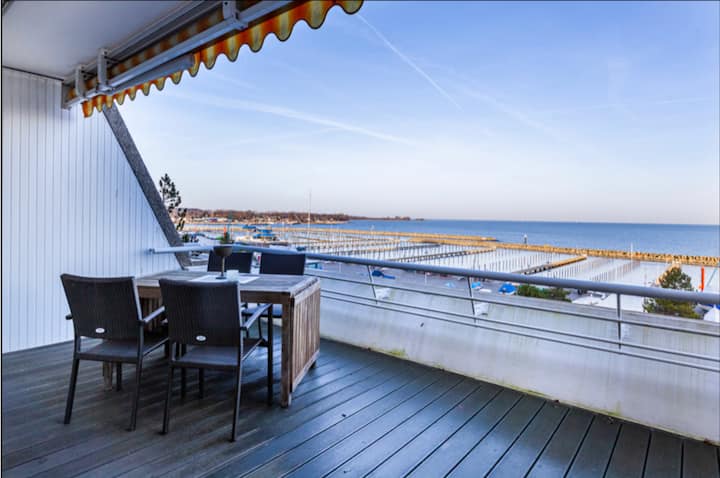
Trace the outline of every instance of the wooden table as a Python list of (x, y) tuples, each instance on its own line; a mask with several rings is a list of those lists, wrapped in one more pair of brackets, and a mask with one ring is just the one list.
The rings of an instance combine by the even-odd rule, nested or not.
[[(320, 338), (319, 330), (320, 312), (320, 282), (317, 277), (281, 275), (256, 275), (257, 279), (246, 284), (239, 284), (242, 302), (282, 304), (281, 369), (281, 407), (287, 407), (291, 404), (292, 393), (310, 368), (315, 364), (319, 352)], [(161, 294), (158, 281), (163, 278), (189, 280), (212, 274), (204, 271), (175, 270), (143, 277), (136, 279), (143, 314), (147, 314), (161, 305)], [(268, 327), (268, 339), (272, 344), (272, 327)], [(251, 274), (240, 274), (239, 277), (247, 277)], [(269, 355), (272, 356), (272, 351), (268, 350)]]

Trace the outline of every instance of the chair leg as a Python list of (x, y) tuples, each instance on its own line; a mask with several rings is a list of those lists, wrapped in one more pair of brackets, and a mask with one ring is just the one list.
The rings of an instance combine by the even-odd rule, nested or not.
[(136, 368), (136, 379), (131, 416), (129, 431), (134, 431), (136, 427), (137, 412), (139, 403), (140, 388), (143, 360), (141, 356), (137, 363)]
[(169, 358), (170, 356), (171, 351), (171, 347), (169, 342), (166, 342), (164, 345), (164, 358)]
[(260, 340), (261, 345), (268, 347), (267, 346), (267, 342), (262, 333), (261, 323), (262, 321), (260, 317), (257, 321), (258, 329), (258, 337)]
[(121, 392), (122, 388), (122, 363), (118, 362), (116, 365), (116, 390)]
[(70, 423), (74, 399), (76, 385), (79, 365), (79, 359), (74, 358), (73, 361), (70, 382), (68, 393), (64, 421), (65, 425)]
[(165, 401), (163, 421), (162, 432), (163, 434), (167, 434), (169, 430), (169, 424), (170, 404), (172, 392), (172, 386), (174, 371), (174, 367), (170, 365), (168, 367), (168, 372), (167, 387)]
[[(181, 370), (181, 396), (183, 399), (186, 395), (187, 379), (187, 369), (183, 367)], [(177, 356), (179, 357), (185, 354), (187, 350), (187, 346), (183, 344), (177, 343)]]
[(241, 396), (241, 387), (242, 365), (242, 361), (238, 366), (236, 374), (235, 395), (235, 400), (233, 414), (233, 421), (231, 434), (230, 441), (235, 443), (237, 436), (237, 423), (238, 419)]
[(199, 397), (201, 400), (204, 396), (204, 369), (199, 369), (198, 372), (198, 377)]

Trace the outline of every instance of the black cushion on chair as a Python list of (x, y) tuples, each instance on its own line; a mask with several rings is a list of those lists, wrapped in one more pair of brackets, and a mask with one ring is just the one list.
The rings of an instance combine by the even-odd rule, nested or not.
[[(101, 361), (135, 363), (137, 360), (138, 346), (137, 341), (105, 341), (93, 347), (78, 353), (78, 357), (81, 359)], [(166, 342), (166, 337), (154, 336), (147, 334), (143, 342), (143, 355), (162, 345)]]
[[(194, 368), (208, 368), (233, 370), (237, 368), (237, 356), (238, 352), (237, 347), (209, 346), (197, 346), (189, 348), (187, 352), (179, 358), (174, 361), (175, 366)], [(245, 338), (243, 341), (243, 360), (260, 344), (261, 340), (256, 338)]]

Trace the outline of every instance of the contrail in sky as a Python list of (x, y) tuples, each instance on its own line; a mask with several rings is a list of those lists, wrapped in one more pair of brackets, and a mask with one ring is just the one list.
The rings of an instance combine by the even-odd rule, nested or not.
[(459, 109), (463, 109), (458, 102), (451, 96), (421, 68), (408, 57), (394, 46), (380, 31), (371, 24), (360, 14), (354, 15), (375, 33), (375, 34), (385, 45), (389, 49), (413, 69), (444, 97)]
[(239, 100), (204, 94), (187, 94), (173, 91), (166, 94), (187, 100), (200, 102), (210, 106), (222, 108), (259, 112), (295, 120), (362, 135), (376, 139), (406, 145), (415, 145), (408, 139), (350, 124), (280, 106), (244, 100)]

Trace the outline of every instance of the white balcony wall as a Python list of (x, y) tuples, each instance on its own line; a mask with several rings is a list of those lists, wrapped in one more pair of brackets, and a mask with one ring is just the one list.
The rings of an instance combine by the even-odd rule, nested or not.
[(59, 276), (63, 272), (93, 276), (136, 276), (179, 267), (174, 255), (150, 255), (148, 248), (169, 245), (114, 135), (102, 113), (84, 119), (79, 106), (68, 111), (60, 107), (61, 86), (59, 81), (2, 68), (2, 351), (8, 352), (72, 339), (72, 326), (63, 318), (68, 311)]
[[(570, 315), (574, 312), (613, 318), (616, 311), (603, 308), (517, 297), (494, 297), (503, 301), (504, 305), (488, 304), (481, 308), (487, 313), (472, 319), (468, 301), (384, 288), (383, 299), (398, 303), (410, 304), (470, 316), (464, 318), (441, 312), (433, 315), (469, 324), (458, 324), (419, 316), (411, 312), (425, 312), (408, 309), (400, 312), (374, 307), (372, 288), (366, 286), (322, 278), (322, 291), (337, 291), (363, 297), (366, 305), (356, 305), (323, 297), (321, 307), (321, 336), (379, 351), (583, 408), (695, 438), (720, 444), (720, 373), (653, 361), (476, 327), (475, 324), (609, 348), (618, 346), (583, 339), (490, 323), (487, 319), (615, 340), (621, 332), (623, 341), (718, 358), (720, 351), (719, 325), (705, 321), (664, 317), (625, 311), (624, 316), (629, 320), (709, 333), (716, 336), (702, 336), (683, 332), (626, 324), (619, 331), (617, 323)], [(673, 360), (717, 367), (717, 363), (624, 346), (625, 351)], [(365, 281), (361, 268), (343, 265), (342, 273), (329, 274)], [(546, 311), (523, 309), (512, 304), (527, 304), (550, 309)], [(461, 290), (444, 289), (444, 293), (462, 294)]]

